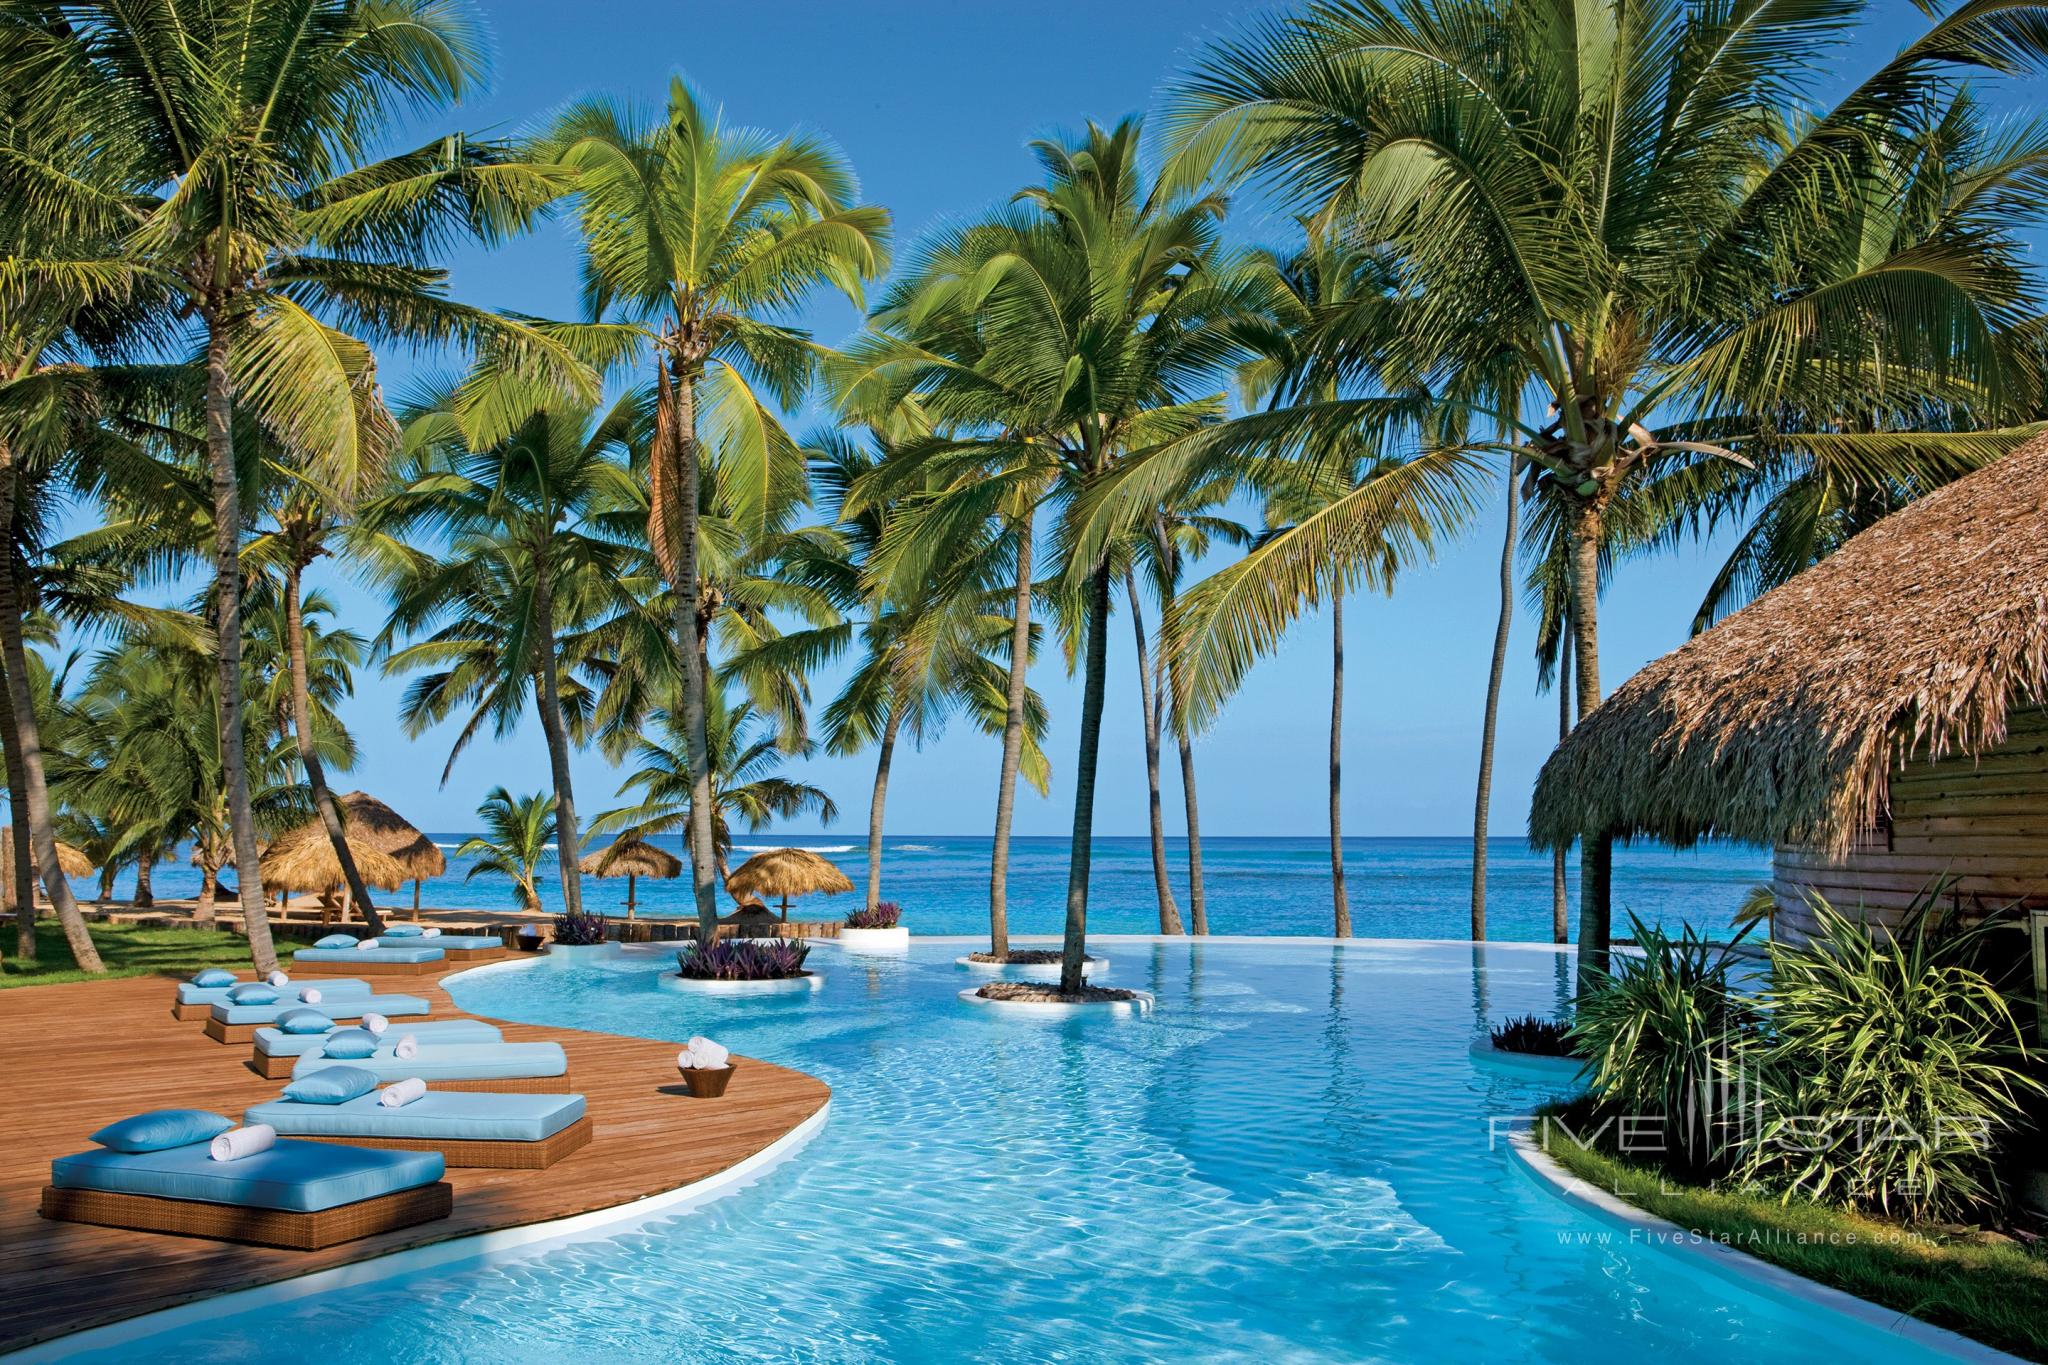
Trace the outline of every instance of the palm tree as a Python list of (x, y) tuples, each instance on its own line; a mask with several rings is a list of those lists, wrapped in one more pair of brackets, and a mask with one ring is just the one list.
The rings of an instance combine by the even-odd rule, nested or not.
[(602, 813), (590, 825), (593, 835), (628, 830), (643, 838), (688, 826), (700, 791), (710, 792), (709, 822), (713, 833), (713, 864), (722, 887), (728, 874), (733, 820), (744, 820), (751, 831), (762, 830), (777, 818), (790, 819), (811, 811), (826, 825), (837, 819), (837, 807), (821, 788), (781, 776), (775, 771), (790, 755), (778, 728), (762, 720), (749, 702), (731, 703), (721, 689), (713, 692), (708, 727), (712, 759), (707, 781), (699, 785), (689, 764), (689, 741), (681, 714), (668, 708), (657, 712), (634, 750), (640, 765), (621, 782), (621, 790), (638, 790), (638, 803)]
[[(649, 543), (670, 590), (675, 648), (681, 661), (681, 718), (697, 780), (708, 783), (709, 638), (723, 602), (700, 572), (700, 525), (708, 482), (744, 537), (769, 525), (803, 479), (803, 459), (763, 394), (790, 408), (802, 400), (816, 369), (815, 353), (804, 333), (766, 320), (826, 284), (859, 303), (861, 282), (886, 270), (887, 213), (856, 203), (857, 185), (842, 156), (820, 140), (727, 127), (682, 81), (674, 80), (664, 117), (654, 120), (604, 99), (585, 100), (562, 112), (541, 144), (541, 155), (572, 169), (583, 235), (584, 294), (588, 313), (640, 325), (654, 354), (657, 413), (650, 471)], [(710, 793), (698, 791), (688, 838), (700, 932), (708, 942), (718, 921)]]
[[(126, 170), (125, 209), (135, 222), (121, 246), (194, 327), (203, 352), (205, 448), (211, 481), (221, 733), (242, 734), (241, 498), (237, 414), (273, 438), (313, 482), (346, 497), (380, 462), (393, 441), (364, 337), (481, 341), (547, 351), (538, 335), (445, 299), (441, 273), (419, 264), (429, 246), (456, 232), (491, 237), (524, 226), (557, 191), (561, 177), (510, 164), (499, 145), (450, 137), (377, 161), (365, 159), (369, 144), (403, 115), (448, 104), (470, 89), (483, 61), (467, 16), (444, 0), (325, 0), (285, 7), (254, 0), (170, 0), (144, 9), (111, 3), (26, 7), (10, 33), (6, 80), (27, 91), (23, 119), (50, 117), (91, 128), (95, 151)], [(263, 971), (276, 965), (264, 909), (247, 761), (231, 744), (223, 769), (251, 957)]]
[[(1972, 211), (1936, 214), (1935, 231), (1904, 237), (1881, 225), (1921, 214), (1900, 157), (1919, 140), (1912, 126), (1966, 68), (2018, 73), (2041, 67), (2048, 48), (2034, 4), (1985, 6), (1942, 17), (1829, 108), (1804, 109), (1784, 73), (1838, 67), (1847, 11), (1783, 10), (1758, 1), (1646, 13), (1596, 3), (1567, 12), (1534, 0), (1317, 3), (1291, 22), (1222, 45), (1183, 82), (1169, 116), (1174, 178), (1261, 173), (1359, 239), (1388, 244), (1416, 306), (1402, 309), (1395, 347), (1418, 372), (1451, 373), (1510, 349), (1548, 420), (1514, 423), (1520, 454), (1556, 492), (1568, 539), (1574, 681), (1581, 719), (1600, 704), (1598, 576), (1607, 518), (1632, 485), (1661, 473), (1732, 458), (1761, 435), (1796, 445), (1810, 433), (1774, 430), (1781, 413), (1805, 421), (1918, 403), (1954, 405), (1993, 419), (2030, 386), (2021, 363), (1999, 337), (2035, 307), (2009, 223), (1988, 225)], [(1599, 971), (1609, 946), (1609, 832), (1589, 829), (1582, 840), (1581, 968)], [(1868, 439), (1868, 458), (1911, 463), (1930, 437)], [(1991, 178), (2016, 188), (2039, 161), (2028, 155)]]
[(493, 787), (476, 811), (485, 833), (467, 840), (456, 849), (457, 856), (475, 859), (465, 875), (465, 883), (484, 873), (502, 874), (512, 879), (521, 911), (537, 913), (541, 910), (537, 872), (555, 838), (555, 798), (545, 792), (515, 798), (502, 786)]
[[(633, 552), (601, 535), (600, 519), (636, 497), (623, 455), (644, 423), (644, 399), (630, 393), (600, 413), (584, 408), (536, 408), (502, 441), (475, 451), (451, 395), (415, 407), (405, 428), (414, 463), (405, 486), (364, 506), (359, 540), (393, 585), (394, 607), (382, 641), (442, 625), (424, 640), (389, 654), (386, 671), (436, 667), (409, 687), (403, 716), (413, 734), (465, 707), (473, 708), (457, 739), (449, 766), (486, 718), (503, 734), (515, 724), (529, 693), (540, 720), (550, 760), (564, 902), (570, 913), (581, 913), (579, 837), (570, 766), (573, 741), (588, 720), (588, 691), (566, 679), (561, 635), (619, 601), (618, 588)], [(446, 552), (438, 557), (405, 544), (406, 534), (429, 531), (446, 541)]]

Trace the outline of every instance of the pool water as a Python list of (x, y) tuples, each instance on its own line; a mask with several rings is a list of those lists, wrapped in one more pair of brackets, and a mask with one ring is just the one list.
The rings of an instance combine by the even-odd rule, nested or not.
[[(1762, 1295), (1578, 1212), (1535, 1183), (1490, 1136), (1490, 1117), (1528, 1113), (1543, 1085), (1486, 1068), (1466, 1052), (1489, 1019), (1554, 1009), (1569, 987), (1570, 959), (1543, 948), (1389, 943), (1106, 941), (1111, 982), (1154, 992), (1158, 1010), (1147, 1019), (1011, 1020), (959, 1002), (961, 943), (918, 942), (909, 958), (859, 958), (820, 947), (825, 989), (802, 997), (702, 1000), (656, 989), (667, 954), (632, 950), (607, 963), (569, 967), (543, 962), (477, 971), (450, 983), (462, 1007), (487, 1016), (677, 1040), (703, 1032), (745, 1053), (802, 1068), (833, 1085), (833, 1110), (817, 1139), (755, 1183), (683, 1215), (489, 1264), (474, 1260), (214, 1318), (82, 1358), (361, 1361), (960, 1361), (1141, 1360), (1641, 1362), (1646, 1359), (1918, 1359), (1913, 1347), (1815, 1308)], [(675, 1142), (691, 1142), (689, 1101), (678, 1101)]]

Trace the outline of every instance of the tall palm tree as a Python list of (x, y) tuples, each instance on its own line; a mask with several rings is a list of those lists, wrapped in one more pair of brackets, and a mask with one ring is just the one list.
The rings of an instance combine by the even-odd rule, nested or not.
[(520, 908), (529, 914), (541, 911), (537, 872), (556, 836), (554, 796), (542, 792), (516, 798), (502, 786), (494, 786), (476, 811), (484, 832), (463, 842), (456, 850), (457, 856), (475, 859), (465, 874), (465, 882), (481, 874), (501, 874), (512, 880)]
[[(409, 415), (405, 438), (414, 458), (405, 486), (364, 506), (360, 542), (393, 584), (394, 606), (383, 640), (440, 627), (424, 640), (389, 654), (387, 671), (436, 667), (408, 688), (404, 720), (415, 733), (465, 707), (473, 708), (449, 759), (450, 766), (485, 718), (506, 734), (531, 700), (541, 722), (551, 767), (564, 904), (580, 914), (580, 838), (570, 766), (574, 740), (587, 719), (588, 695), (573, 683), (575, 706), (565, 700), (566, 664), (560, 636), (620, 600), (618, 587), (633, 551), (606, 538), (599, 523), (606, 513), (632, 504), (635, 494), (624, 454), (645, 422), (643, 396), (629, 393), (602, 412), (573, 407), (535, 409), (503, 441), (475, 450), (451, 396), (420, 405)], [(433, 555), (405, 543), (415, 533), (431, 533), (446, 543), (445, 554)]]
[[(887, 213), (856, 203), (857, 183), (842, 156), (821, 140), (727, 127), (681, 80), (674, 80), (664, 115), (653, 119), (605, 99), (584, 100), (561, 113), (542, 142), (539, 155), (573, 169), (582, 240), (585, 307), (593, 319), (609, 318), (642, 326), (655, 361), (656, 421), (650, 472), (649, 542), (672, 596), (674, 645), (681, 662), (681, 717), (698, 781), (708, 782), (709, 639), (723, 602), (700, 573), (700, 517), (709, 491), (726, 506), (742, 535), (766, 527), (803, 481), (803, 458), (767, 400), (791, 407), (801, 401), (816, 371), (815, 353), (803, 332), (767, 320), (826, 284), (859, 301), (861, 284), (886, 270)], [(700, 931), (708, 940), (718, 920), (710, 792), (699, 790), (687, 838)]]
[[(376, 468), (393, 442), (365, 339), (482, 340), (547, 352), (537, 335), (445, 299), (442, 274), (421, 264), (429, 248), (455, 233), (491, 237), (523, 227), (556, 193), (562, 178), (510, 163), (499, 145), (457, 136), (374, 161), (369, 147), (404, 115), (449, 104), (472, 87), (483, 61), (465, 12), (445, 0), (319, 0), (287, 7), (248, 0), (171, 0), (141, 9), (118, 3), (16, 5), (4, 76), (32, 93), (22, 116), (90, 123), (96, 148), (130, 172), (125, 203), (136, 224), (121, 246), (178, 305), (203, 353), (205, 450), (211, 482), (221, 733), (242, 734), (241, 496), (236, 413), (263, 429), (317, 484), (347, 493)], [(267, 971), (276, 963), (263, 903), (247, 759), (230, 744), (224, 774), (244, 917), (254, 962)]]
[[(1911, 403), (1956, 404), (1991, 419), (2031, 385), (2002, 332), (2037, 309), (2012, 230), (1960, 212), (1908, 244), (1878, 225), (1916, 212), (1898, 154), (1917, 139), (1910, 125), (1966, 69), (2018, 74), (2041, 69), (2048, 47), (2038, 2), (1969, 7), (1939, 18), (1831, 106), (1815, 107), (1787, 74), (1839, 69), (1853, 6), (1786, 9), (1761, 1), (1643, 11), (1597, 0), (1451, 0), (1426, 6), (1395, 0), (1313, 4), (1292, 20), (1220, 45), (1182, 84), (1168, 117), (1175, 178), (1256, 172), (1395, 255), (1417, 306), (1401, 310), (1401, 344), (1418, 370), (1453, 371), (1509, 348), (1529, 375), (1539, 421), (1514, 424), (1520, 453), (1556, 491), (1569, 543), (1575, 686), (1581, 719), (1599, 705), (1598, 565), (1608, 516), (1634, 483), (1675, 469), (1732, 458), (1785, 414), (1811, 420)], [(1582, 840), (1581, 969), (1604, 967), (1609, 935), (1610, 832), (1589, 829)], [(1869, 440), (1869, 457), (1911, 462), (1911, 440)]]

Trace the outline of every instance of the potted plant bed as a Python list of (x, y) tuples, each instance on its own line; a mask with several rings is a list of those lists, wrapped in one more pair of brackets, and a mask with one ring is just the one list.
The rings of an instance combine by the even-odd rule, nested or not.
[(693, 1037), (677, 1057), (678, 1069), (691, 1096), (700, 1099), (713, 1099), (725, 1095), (739, 1060), (731, 1056), (727, 1049), (704, 1037)]
[(1488, 1036), (1471, 1043), (1469, 1050), (1475, 1061), (1490, 1069), (1526, 1079), (1579, 1087), (1585, 1082), (1586, 1062), (1571, 1052), (1570, 1024), (1531, 1015), (1505, 1021), (1491, 1028)]
[(677, 971), (660, 975), (656, 980), (662, 989), (691, 994), (747, 996), (809, 993), (823, 987), (824, 976), (803, 967), (810, 946), (801, 940), (735, 938), (717, 940), (707, 945), (694, 945), (677, 954)]
[(1022, 981), (994, 981), (958, 993), (961, 1000), (990, 1012), (1037, 1019), (1054, 1019), (1093, 1014), (1123, 1017), (1150, 1014), (1155, 999), (1147, 992), (1084, 984), (1078, 993), (1063, 994), (1056, 984)]
[(840, 930), (838, 941), (842, 947), (851, 952), (896, 954), (909, 951), (909, 930), (900, 923), (901, 907), (893, 902), (881, 902), (848, 914)]
[[(1061, 972), (1063, 954), (1058, 949), (1014, 949), (1000, 957), (986, 951), (964, 955), (955, 959), (956, 964), (971, 971), (1023, 981), (1057, 983)], [(1100, 975), (1109, 969), (1110, 963), (1106, 957), (1089, 954), (1084, 957), (1084, 977)]]
[(571, 963), (611, 954), (616, 948), (608, 939), (608, 923), (602, 914), (561, 914), (555, 918), (551, 942), (548, 946), (549, 957), (559, 961)]

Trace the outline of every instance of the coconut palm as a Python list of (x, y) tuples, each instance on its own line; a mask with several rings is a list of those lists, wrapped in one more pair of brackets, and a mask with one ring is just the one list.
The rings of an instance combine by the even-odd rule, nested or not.
[(658, 710), (634, 751), (639, 764), (621, 783), (621, 791), (638, 791), (638, 803), (601, 813), (590, 825), (593, 835), (627, 831), (645, 837), (688, 827), (700, 790), (710, 792), (709, 822), (713, 833), (713, 864), (722, 887), (728, 874), (733, 820), (744, 820), (750, 830), (762, 830), (777, 818), (791, 819), (810, 811), (827, 825), (837, 818), (837, 807), (823, 789), (781, 776), (775, 771), (791, 756), (777, 727), (761, 718), (749, 702), (730, 702), (721, 689), (713, 692), (708, 727), (712, 759), (707, 781), (699, 784), (689, 766), (690, 742), (682, 716), (676, 709)]
[[(564, 902), (570, 914), (581, 912), (579, 835), (570, 766), (574, 738), (587, 727), (589, 692), (569, 679), (560, 636), (618, 601), (618, 584), (633, 552), (600, 535), (599, 518), (636, 497), (623, 454), (644, 425), (645, 402), (629, 393), (603, 411), (571, 407), (535, 409), (502, 441), (475, 451), (451, 395), (415, 406), (405, 428), (413, 464), (401, 489), (365, 504), (359, 541), (392, 585), (394, 605), (381, 641), (431, 630), (425, 639), (389, 654), (387, 672), (435, 668), (409, 686), (402, 718), (413, 734), (468, 707), (449, 765), (486, 719), (508, 734), (530, 699), (540, 719), (550, 760)], [(444, 554), (427, 553), (404, 542), (409, 534), (429, 534), (446, 543)]]
[[(699, 782), (708, 782), (709, 639), (724, 600), (702, 580), (699, 519), (708, 500), (732, 519), (742, 538), (770, 526), (803, 481), (803, 458), (767, 399), (792, 407), (803, 398), (815, 373), (815, 355), (804, 333), (767, 320), (821, 286), (835, 287), (859, 303), (861, 282), (886, 270), (887, 214), (856, 203), (857, 185), (842, 156), (821, 140), (730, 127), (680, 80), (675, 80), (663, 116), (654, 119), (605, 99), (584, 100), (561, 113), (542, 142), (540, 155), (575, 170), (586, 308), (593, 319), (609, 318), (642, 326), (655, 362), (657, 420), (650, 462), (649, 543), (672, 594), (673, 644), (681, 663), (680, 717)], [(710, 792), (699, 790), (688, 838), (700, 932), (708, 942), (718, 920)]]
[[(1966, 7), (1933, 23), (1830, 107), (1810, 108), (1794, 73), (1839, 69), (1853, 7), (1783, 9), (1756, 0), (1720, 7), (1626, 8), (1596, 1), (1458, 0), (1424, 6), (1390, 0), (1314, 4), (1292, 20), (1220, 45), (1181, 85), (1168, 118), (1174, 177), (1260, 173), (1361, 240), (1387, 243), (1416, 306), (1402, 309), (1396, 347), (1419, 371), (1452, 372), (1509, 348), (1532, 378), (1530, 410), (1549, 418), (1514, 423), (1520, 453), (1557, 492), (1569, 542), (1575, 686), (1581, 717), (1599, 705), (1598, 566), (1608, 515), (1637, 481), (1731, 457), (1759, 438), (1810, 445), (1811, 429), (1778, 430), (1781, 415), (1807, 420), (1928, 403), (1993, 415), (2029, 387), (2029, 376), (2000, 335), (2037, 308), (2011, 229), (1958, 212), (1909, 239), (1887, 228), (1924, 210), (1899, 171), (1917, 121), (1964, 69), (2016, 74), (2039, 69), (2048, 50), (2038, 3)], [(1598, 971), (1608, 946), (1609, 833), (1590, 829), (1582, 842), (1581, 967)], [(1930, 438), (1876, 434), (1861, 444), (1870, 459), (1909, 460)], [(2016, 184), (2035, 173), (2031, 156), (1991, 179)]]
[[(25, 91), (23, 120), (54, 118), (91, 127), (94, 151), (126, 169), (124, 207), (134, 222), (121, 251), (146, 270), (151, 287), (170, 296), (203, 353), (205, 450), (211, 479), (221, 733), (242, 733), (241, 490), (237, 420), (259, 427), (315, 483), (344, 499), (379, 466), (395, 437), (375, 389), (368, 338), (482, 341), (523, 348), (570, 376), (576, 367), (536, 334), (445, 298), (442, 273), (421, 264), (429, 249), (459, 233), (492, 237), (524, 226), (557, 191), (562, 177), (512, 163), (498, 144), (455, 136), (376, 161), (368, 146), (403, 116), (450, 103), (472, 87), (483, 60), (467, 15), (446, 0), (320, 0), (289, 7), (244, 0), (172, 0), (142, 9), (120, 4), (14, 6), (5, 78)], [(247, 761), (231, 744), (223, 769), (250, 949), (260, 970), (276, 965), (262, 895)]]
[(501, 874), (512, 880), (521, 911), (538, 914), (542, 906), (538, 890), (538, 869), (549, 854), (555, 835), (555, 798), (544, 792), (514, 798), (503, 786), (493, 787), (477, 810), (484, 832), (463, 842), (456, 850), (457, 856), (474, 859), (465, 876), (465, 883), (481, 874)]

